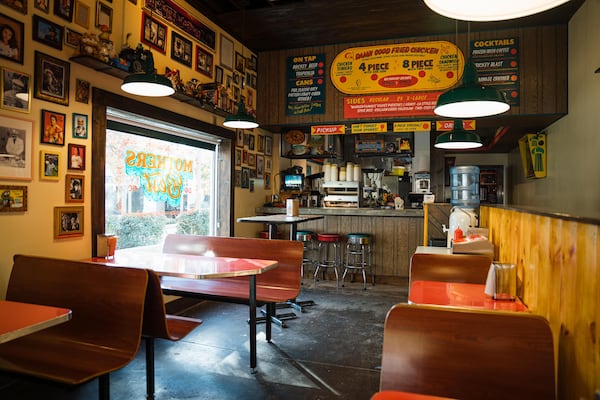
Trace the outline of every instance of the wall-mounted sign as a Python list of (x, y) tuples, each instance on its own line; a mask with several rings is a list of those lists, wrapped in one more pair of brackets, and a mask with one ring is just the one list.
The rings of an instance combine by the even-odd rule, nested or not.
[(294, 56), (288, 57), (287, 66), (286, 115), (291, 116), (321, 114), (325, 112), (325, 54), (318, 54), (316, 55), (310, 55)]
[(392, 93), (412, 91), (443, 91), (454, 86), (462, 76), (464, 65), (464, 57), (461, 51), (452, 43), (445, 41), (435, 41), (433, 42), (423, 42), (350, 48), (343, 51), (336, 56), (331, 67), (331, 79), (334, 86), (340, 91), (347, 94), (388, 93)]
[[(440, 132), (445, 131), (450, 131), (454, 129), (454, 121), (452, 120), (445, 120), (443, 121), (436, 121), (436, 131)], [(468, 130), (475, 130), (476, 128), (476, 121), (474, 120), (462, 120), (463, 124), (463, 129)]]
[(380, 122), (376, 123), (372, 123), (352, 124), (351, 129), (352, 134), (378, 133), (387, 132), (388, 128), (387, 127), (387, 122)]
[(471, 41), (471, 58), (477, 68), (479, 83), (485, 86), (490, 86), (495, 88), (504, 94), (510, 105), (519, 105), (520, 101), (519, 54), (519, 42), (517, 37), (511, 38), (477, 40)]
[(443, 92), (424, 92), (422, 93), (392, 94), (388, 95), (362, 96), (352, 96), (344, 98), (344, 119), (359, 118), (374, 118), (397, 117), (434, 116), (433, 110), (437, 102), (438, 97)]
[(311, 126), (311, 135), (341, 135), (345, 134), (346, 125), (322, 125), (320, 126)]
[(427, 131), (431, 131), (431, 122), (427, 121), (413, 121), (409, 122), (393, 122), (393, 132), (397, 133), (404, 132)]
[(355, 152), (359, 153), (380, 152), (384, 152), (384, 141), (380, 139), (357, 139), (355, 143)]

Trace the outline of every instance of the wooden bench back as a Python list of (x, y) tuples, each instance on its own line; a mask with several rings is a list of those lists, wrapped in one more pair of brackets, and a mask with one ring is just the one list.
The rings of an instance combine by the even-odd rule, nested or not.
[(532, 400), (554, 400), (556, 395), (553, 337), (548, 323), (543, 317), (525, 313), (486, 311), (405, 304), (397, 304), (390, 309), (386, 318), (384, 333), (380, 390), (394, 390), (449, 397), (464, 400)]
[(491, 261), (488, 257), (481, 255), (443, 254), (426, 254), (416, 253), (411, 257), (409, 278), (410, 282), (418, 280), (451, 282), (470, 283), (485, 284)]
[(15, 255), (6, 295), (7, 300), (27, 302), (68, 308), (72, 310), (72, 317), (70, 321), (45, 330), (44, 334), (68, 337), (93, 345), (97, 344), (131, 353), (133, 358), (140, 344), (143, 311), (148, 278), (146, 269), (114, 268), (84, 262), (22, 255)]
[[(222, 257), (237, 257), (278, 260), (278, 267), (263, 274), (257, 275), (257, 285), (270, 286), (268, 285), (283, 286), (297, 290), (297, 294), (300, 290), (303, 253), (303, 246), (301, 242), (296, 241), (208, 236), (184, 235), (171, 234), (166, 237), (163, 247), (163, 252), (184, 254), (207, 255)], [(247, 277), (240, 277), (235, 279), (247, 279)]]

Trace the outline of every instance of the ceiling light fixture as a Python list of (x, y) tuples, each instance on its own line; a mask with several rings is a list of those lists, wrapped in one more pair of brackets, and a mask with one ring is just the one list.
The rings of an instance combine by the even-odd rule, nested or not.
[(135, 73), (128, 75), (124, 80), (121, 86), (122, 90), (128, 93), (141, 96), (154, 97), (171, 96), (175, 91), (170, 80), (163, 75), (158, 75), (155, 70), (153, 57), (151, 51), (147, 50), (142, 53), (145, 57), (143, 64), (143, 72)]
[(570, 0), (498, 0), (492, 1), (470, 0), (424, 0), (425, 4), (431, 9), (437, 13), (449, 18), (468, 21), (496, 21), (512, 19), (523, 17), (542, 12), (558, 6)]
[[(500, 114), (509, 110), (510, 106), (502, 93), (493, 87), (482, 86), (478, 81), (477, 70), (470, 57), (464, 67), (462, 81), (462, 85), (457, 88), (449, 90), (441, 94), (438, 98), (434, 113), (439, 116), (451, 118), (476, 118)], [(467, 37), (467, 43), (469, 43), (470, 37), (470, 22)], [(456, 44), (458, 53), (458, 42)], [(457, 56), (457, 67), (459, 58)]]
[(461, 150), (478, 148), (483, 146), (480, 136), (476, 132), (464, 130), (463, 121), (455, 118), (452, 131), (441, 133), (436, 139), (434, 146), (436, 148), (448, 150)]

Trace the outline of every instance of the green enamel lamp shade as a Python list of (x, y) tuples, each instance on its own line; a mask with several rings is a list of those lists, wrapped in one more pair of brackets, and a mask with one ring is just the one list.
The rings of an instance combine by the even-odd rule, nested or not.
[(145, 72), (131, 74), (126, 77), (125, 78), (121, 86), (122, 90), (128, 93), (141, 96), (154, 97), (158, 97), (169, 96), (175, 92), (169, 79), (162, 75), (158, 75), (155, 70), (152, 53), (148, 51), (144, 62), (143, 71)]
[(476, 118), (500, 114), (509, 110), (510, 107), (502, 93), (494, 88), (483, 86), (478, 83), (476, 67), (472, 61), (468, 61), (464, 67), (463, 84), (459, 87), (445, 92), (439, 96), (436, 107), (434, 109), (434, 113), (443, 117), (456, 118)]
[(460, 150), (478, 148), (483, 146), (480, 136), (476, 132), (464, 130), (463, 121), (458, 119), (454, 121), (453, 131), (445, 132), (437, 136), (434, 146), (436, 148), (450, 150)]
[(238, 106), (238, 110), (236, 114), (227, 116), (222, 124), (226, 127), (240, 129), (249, 129), (256, 128), (260, 125), (256, 121), (251, 115), (247, 114), (243, 101), (239, 101)]

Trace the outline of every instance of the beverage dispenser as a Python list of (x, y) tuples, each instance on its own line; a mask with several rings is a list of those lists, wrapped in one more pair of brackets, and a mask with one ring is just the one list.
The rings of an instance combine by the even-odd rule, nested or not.
[(450, 168), (451, 194), (451, 203), (453, 207), (449, 219), (449, 229), (443, 228), (447, 233), (447, 247), (450, 248), (454, 238), (466, 234), (468, 227), (478, 227), (477, 210), (480, 204), (479, 191), (479, 167), (475, 166), (455, 166)]

